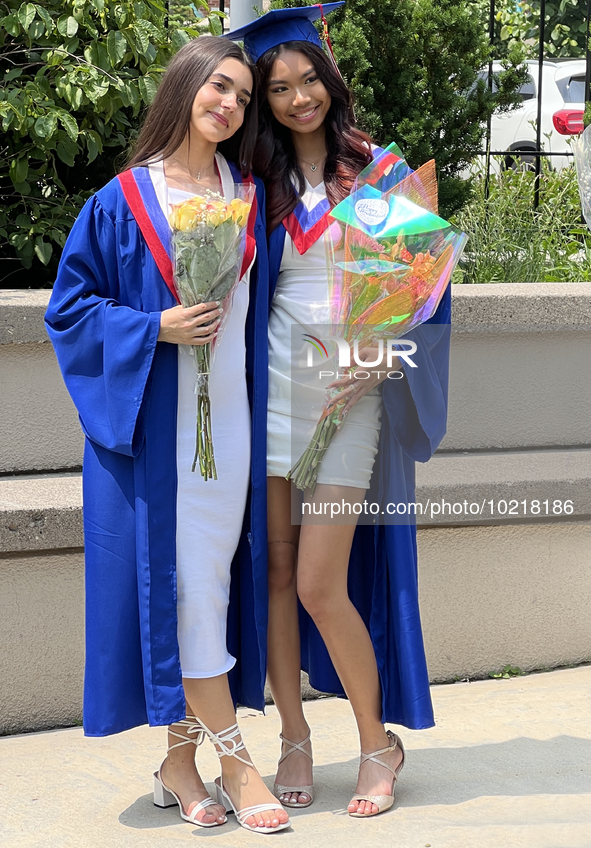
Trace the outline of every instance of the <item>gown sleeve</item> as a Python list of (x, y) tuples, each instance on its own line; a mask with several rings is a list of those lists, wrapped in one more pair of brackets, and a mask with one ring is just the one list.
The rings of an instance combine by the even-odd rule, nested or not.
[(75, 223), (65, 246), (45, 319), (48, 333), (54, 347), (66, 386), (77, 408), (84, 433), (92, 441), (107, 449), (129, 456), (137, 456), (142, 446), (144, 437), (142, 425), (147, 385), (160, 327), (160, 312), (146, 313), (120, 303), (119, 254), (114, 220), (105, 212), (97, 196), (93, 196), (85, 205)]
[(412, 367), (403, 362), (404, 380), (385, 380), (382, 396), (384, 412), (387, 416), (390, 427), (401, 447), (415, 461), (426, 462), (434, 453), (444, 436), (446, 429), (448, 394), (451, 300), (451, 286), (449, 285), (433, 317), (403, 337), (417, 343), (417, 351), (410, 357), (417, 367)]

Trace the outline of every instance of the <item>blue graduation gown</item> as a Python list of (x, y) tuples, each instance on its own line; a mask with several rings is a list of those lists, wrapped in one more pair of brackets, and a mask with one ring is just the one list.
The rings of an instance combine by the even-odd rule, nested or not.
[[(419, 612), (416, 532), (415, 522), (401, 519), (395, 524), (358, 526), (354, 535), (348, 576), (350, 597), (366, 624), (375, 650), (382, 692), (382, 721), (417, 729), (433, 726), (434, 722)], [(451, 292), (449, 286), (433, 318), (405, 336), (417, 342), (417, 352), (412, 358), (418, 368), (405, 368), (405, 380), (384, 381), (380, 443), (367, 500), (384, 503), (411, 503), (415, 501), (415, 461), (427, 462), (438, 446), (446, 431), (451, 303)], [(300, 604), (301, 647), (302, 667), (309, 674), (311, 685), (321, 691), (346, 696), (317, 628)], [(277, 284), (286, 232), (282, 223), (269, 236), (270, 300)]]
[[(186, 716), (178, 649), (175, 584), (177, 345), (157, 342), (161, 311), (176, 305), (133, 216), (116, 178), (87, 201), (68, 238), (45, 320), (67, 387), (77, 408), (85, 437), (83, 481), (86, 576), (86, 657), (83, 718), (86, 736), (103, 736), (143, 724), (166, 725)], [(258, 255), (250, 277), (250, 302), (247, 324), (247, 383), (252, 415), (252, 466), (251, 485), (240, 543), (232, 568), (227, 638), (229, 651), (238, 661), (229, 675), (234, 701), (260, 710), (264, 707), (267, 607), (266, 536), (252, 516), (266, 512), (266, 447), (268, 268), (262, 182), (257, 181), (258, 212), (254, 231)], [(243, 179), (229, 162), (236, 183)]]

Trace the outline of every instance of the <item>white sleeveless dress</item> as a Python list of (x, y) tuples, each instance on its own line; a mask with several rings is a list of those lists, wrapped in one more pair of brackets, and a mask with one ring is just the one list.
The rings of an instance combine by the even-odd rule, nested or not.
[[(267, 470), (268, 476), (285, 477), (309, 443), (324, 408), (327, 385), (336, 378), (328, 373), (339, 371), (334, 355), (323, 362), (321, 374), (328, 374), (319, 380), (319, 371), (307, 368), (308, 345), (303, 338), (306, 333), (316, 337), (326, 334), (330, 322), (329, 289), (325, 240), (323, 235), (301, 256), (290, 237), (287, 232), (277, 285), (272, 302), (269, 326), (269, 376)], [(321, 464), (318, 479), (319, 483), (368, 489), (378, 444), (381, 412), (381, 394), (377, 387), (363, 397), (351, 410), (330, 444)], [(326, 197), (324, 182), (313, 188), (306, 180), (306, 190), (301, 199), (307, 210), (312, 209)]]
[[(226, 633), (231, 563), (239, 540), (244, 515), (250, 476), (250, 411), (247, 394), (245, 370), (245, 324), (249, 298), (249, 272), (238, 284), (224, 332), (216, 346), (209, 382), (214, 450), (218, 479), (205, 481), (198, 470), (190, 472), (195, 449), (196, 423), (195, 365), (188, 346), (178, 345), (177, 480), (177, 505), (176, 556), (178, 637), (182, 675), (187, 678), (208, 678), (224, 674), (234, 666), (235, 660), (227, 650)], [(166, 187), (162, 162), (149, 165), (160, 205), (168, 217), (168, 203), (187, 199), (195, 194)], [(215, 154), (226, 201), (234, 197), (234, 179), (223, 156)]]

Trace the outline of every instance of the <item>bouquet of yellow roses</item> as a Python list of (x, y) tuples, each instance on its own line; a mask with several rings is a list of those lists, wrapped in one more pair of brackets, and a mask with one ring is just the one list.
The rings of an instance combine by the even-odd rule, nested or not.
[(217, 479), (211, 423), (211, 409), (209, 393), (209, 378), (216, 345), (222, 334), (231, 306), (233, 294), (239, 281), (246, 240), (246, 227), (255, 192), (254, 185), (236, 184), (234, 188), (235, 198), (228, 202), (219, 194), (208, 189), (186, 201), (171, 205), (170, 223), (172, 228), (172, 241), (174, 278), (180, 302), (185, 307), (218, 300), (223, 308), (220, 324), (213, 342), (191, 348), (197, 370), (196, 392), (197, 396), (197, 421), (196, 446), (192, 472), (198, 463), (203, 479)]

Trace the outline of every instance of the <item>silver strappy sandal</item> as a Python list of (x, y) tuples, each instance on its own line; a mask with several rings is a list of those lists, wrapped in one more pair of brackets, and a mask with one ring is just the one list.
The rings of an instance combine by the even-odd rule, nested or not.
[[(225, 816), (224, 822), (203, 822), (196, 818), (199, 812), (209, 806), (217, 804), (212, 797), (207, 797), (193, 808), (190, 814), (186, 814), (181, 801), (177, 795), (163, 783), (161, 776), (162, 765), (159, 770), (154, 773), (153, 802), (158, 807), (165, 808), (178, 804), (180, 815), (183, 820), (202, 827), (211, 827), (220, 826), (228, 820)], [(188, 716), (184, 719), (176, 723), (170, 727), (180, 726), (186, 728), (186, 735), (180, 734), (169, 728), (169, 733), (182, 740), (169, 747), (168, 751), (186, 744), (194, 744), (196, 748), (201, 744), (205, 737), (204, 729), (198, 720), (192, 716)]]
[[(215, 782), (218, 803), (225, 807), (228, 812), (235, 812), (238, 823), (244, 828), (253, 832), (266, 834), (278, 832), (290, 826), (290, 822), (279, 823), (276, 827), (258, 826), (251, 826), (246, 820), (255, 814), (278, 809), (281, 805), (270, 803), (265, 803), (237, 809), (233, 801), (223, 786), (223, 780), (220, 776)], [(219, 758), (226, 756), (234, 757), (251, 768), (255, 768), (252, 762), (239, 756), (238, 752), (246, 749), (242, 739), (239, 727), (235, 724), (217, 734), (201, 723), (201, 728), (213, 743)]]
[[(313, 802), (314, 798), (314, 789), (312, 785), (293, 787), (275, 783), (273, 790), (274, 795), (279, 799), (284, 806), (292, 808), (302, 808), (310, 806)], [(287, 739), (280, 733), (281, 742), (290, 747), (281, 756), (278, 763), (279, 766), (290, 754), (296, 751), (300, 751), (312, 760), (312, 754), (307, 750), (303, 746), (310, 741), (311, 733), (309, 732), (306, 738), (299, 743), (295, 743)], [(304, 802), (281, 801), (281, 795), (291, 793), (308, 794), (311, 800)]]
[[(392, 783), (391, 795), (363, 795), (355, 794), (351, 800), (354, 801), (366, 801), (375, 804), (378, 808), (377, 813), (369, 813), (349, 812), (350, 817), (368, 818), (379, 814), (391, 808), (394, 803), (394, 796), (395, 784), (404, 765), (405, 759), (405, 752), (401, 739), (395, 734), (388, 729), (387, 733), (390, 744), (389, 746), (369, 754), (361, 753), (360, 767), (367, 761), (372, 761), (389, 770), (393, 774)], [(402, 753), (402, 760), (395, 770), (389, 764), (378, 758), (380, 755), (394, 751), (398, 746)]]

